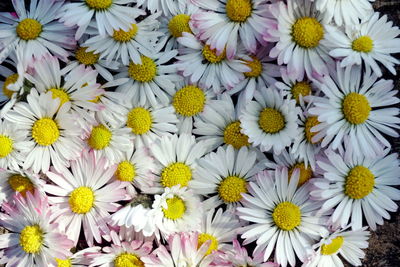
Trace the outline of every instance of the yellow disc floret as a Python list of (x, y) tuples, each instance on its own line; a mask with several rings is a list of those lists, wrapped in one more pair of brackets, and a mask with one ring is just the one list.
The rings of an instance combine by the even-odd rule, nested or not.
[(292, 86), (291, 91), (292, 94), (298, 105), (300, 102), (300, 95), (303, 97), (309, 95), (311, 92), (311, 87), (309, 83), (304, 81), (300, 82), (298, 82)]
[(9, 155), (13, 150), (13, 141), (10, 137), (3, 135), (0, 134), (0, 158), (3, 158)]
[(346, 178), (345, 185), (345, 194), (353, 199), (362, 199), (373, 191), (375, 183), (375, 177), (373, 173), (367, 168), (363, 166), (357, 166), (352, 168), (348, 174)]
[(126, 181), (131, 182), (134, 180), (136, 172), (135, 170), (135, 166), (129, 161), (123, 161), (119, 163), (116, 171), (115, 174), (118, 180), (122, 181)]
[(189, 85), (182, 88), (176, 92), (173, 98), (173, 103), (172, 103), (174, 107), (176, 112), (181, 115), (188, 117), (193, 116), (203, 111), (205, 105), (206, 99), (205, 93), (198, 86)]
[(69, 95), (62, 89), (52, 88), (47, 91), (53, 92), (52, 93), (52, 98), (54, 99), (59, 98), (60, 100), (60, 106), (61, 106), (65, 103), (69, 101), (70, 101)]
[(214, 251), (218, 249), (218, 240), (212, 235), (206, 233), (202, 233), (198, 235), (198, 248), (199, 248), (205, 243), (209, 240), (211, 240), (210, 246), (209, 247), (205, 255), (209, 255), (210, 254)]
[(321, 247), (321, 254), (324, 255), (331, 255), (337, 252), (342, 246), (344, 241), (343, 237), (339, 236), (335, 238), (334, 238), (330, 244), (323, 244)]
[(240, 201), (242, 197), (241, 193), (247, 193), (247, 183), (245, 179), (237, 176), (229, 176), (225, 178), (224, 178), (218, 187), (218, 193), (220, 198), (226, 203), (232, 203)]
[(127, 126), (132, 129), (132, 132), (137, 135), (141, 135), (146, 133), (151, 129), (152, 123), (152, 117), (150, 111), (144, 108), (140, 107), (136, 107), (131, 110), (128, 114), (127, 119)]
[(103, 125), (101, 123), (100, 125), (93, 127), (92, 131), (88, 139), (88, 143), (90, 147), (94, 149), (99, 150), (106, 148), (110, 143), (112, 136), (112, 132)]
[(164, 168), (161, 174), (161, 184), (165, 187), (172, 187), (179, 184), (182, 187), (187, 186), (189, 181), (192, 179), (192, 172), (190, 168), (190, 167), (185, 164), (180, 162), (175, 162), (177, 163), (173, 163), (168, 166)]
[(259, 77), (261, 74), (263, 70), (263, 67), (261, 62), (257, 57), (253, 56), (252, 57), (253, 61), (245, 61), (247, 66), (252, 70), (250, 72), (246, 72), (243, 74), (247, 77), (252, 78)]
[(250, 144), (248, 141), (248, 136), (242, 133), (241, 132), (241, 126), (240, 121), (235, 121), (227, 125), (224, 131), (224, 143), (230, 145), (232, 145), (235, 149), (239, 149), (244, 146), (248, 146)]
[(19, 243), (21, 247), (24, 252), (32, 254), (37, 253), (39, 252), (43, 243), (44, 236), (43, 232), (39, 226), (40, 225), (30, 225), (32, 226), (27, 226), (23, 228), (20, 234)]
[(112, 5), (113, 1), (111, 0), (85, 0), (86, 3), (89, 8), (94, 9), (98, 11), (104, 10), (109, 8)]
[(304, 163), (302, 161), (301, 163), (297, 163), (290, 168), (289, 171), (288, 176), (289, 174), (289, 181), (293, 172), (296, 168), (299, 169), (300, 172), (299, 177), (298, 186), (300, 186), (307, 182), (312, 177), (313, 173), (310, 167), (309, 166), (306, 168)]
[(33, 195), (34, 191), (34, 186), (30, 179), (19, 174), (14, 174), (8, 178), (8, 183), (13, 190), (20, 193), (25, 197), (27, 192), (31, 192)]
[(264, 108), (260, 113), (258, 122), (261, 129), (265, 132), (270, 134), (274, 134), (282, 130), (285, 126), (285, 119), (281, 112), (280, 111), (273, 108)]
[(69, 204), (72, 211), (79, 214), (85, 214), (90, 211), (94, 204), (95, 198), (93, 190), (88, 187), (82, 186), (73, 190), (70, 195), (69, 200)]
[(98, 60), (100, 55), (95, 53), (94, 51), (86, 51), (87, 49), (87, 47), (79, 47), (75, 52), (75, 56), (76, 58), (80, 63), (85, 65), (88, 66), (95, 64)]
[(55, 120), (54, 120), (50, 118), (41, 118), (34, 123), (32, 127), (32, 137), (36, 143), (43, 146), (47, 146), (51, 145), (58, 140), (60, 133), (58, 126)]
[(300, 225), (301, 221), (301, 213), (300, 208), (296, 205), (290, 202), (282, 202), (276, 206), (272, 214), (272, 216), (273, 220), (277, 227), (281, 229), (282, 230), (289, 231)]
[(72, 264), (70, 259), (66, 259), (64, 260), (56, 258), (57, 266), (58, 267), (71, 267), (72, 265)]
[(174, 198), (170, 198), (166, 200), (167, 206), (167, 208), (162, 208), (162, 210), (164, 214), (165, 217), (172, 220), (176, 220), (182, 218), (186, 210), (186, 206), (184, 201), (179, 197), (177, 196), (172, 197)]
[(6, 97), (11, 98), (15, 91), (9, 90), (8, 87), (10, 84), (14, 84), (18, 79), (19, 75), (15, 73), (7, 77), (3, 84), (3, 92)]
[(168, 24), (168, 28), (172, 36), (176, 38), (181, 37), (183, 32), (193, 33), (192, 32), (190, 26), (189, 27), (190, 16), (186, 14), (179, 14), (171, 18), (171, 19)]
[(33, 40), (39, 37), (39, 36), (42, 31), (42, 26), (40, 22), (34, 19), (28, 18), (26, 18), (19, 22), (19, 23), (16, 28), (16, 32), (19, 37), (23, 40), (27, 41), (29, 40)]
[(347, 95), (346, 95), (343, 101), (342, 106), (342, 111), (345, 118), (349, 123), (354, 124), (361, 124), (365, 122), (368, 118), (371, 110), (371, 107), (366, 96), (363, 95), (358, 93), (353, 92)]
[(314, 48), (318, 46), (320, 41), (324, 38), (324, 29), (320, 22), (314, 18), (310, 17), (303, 17), (296, 20), (292, 27), (292, 37), (294, 42), (298, 45), (304, 48)]
[(132, 24), (132, 25), (129, 31), (123, 31), (122, 29), (118, 30), (114, 30), (113, 35), (113, 39), (119, 42), (127, 42), (133, 39), (136, 35), (138, 31), (138, 27), (136, 24)]
[(352, 42), (352, 48), (354, 51), (368, 53), (372, 51), (374, 46), (373, 41), (369, 36), (365, 35), (358, 38)]
[(128, 68), (128, 73), (131, 78), (137, 81), (142, 82), (151, 82), (156, 75), (157, 71), (157, 66), (155, 62), (152, 59), (145, 56), (141, 56), (141, 58), (142, 64), (135, 64), (131, 61)]
[(219, 56), (218, 54), (217, 56), (216, 51), (215, 49), (211, 49), (209, 45), (205, 45), (203, 48), (202, 52), (204, 59), (208, 61), (210, 63), (218, 63), (225, 59), (226, 55), (225, 49)]
[(228, 0), (226, 3), (226, 13), (228, 17), (231, 21), (238, 22), (245, 22), (252, 13), (252, 4), (251, 0)]
[(312, 139), (317, 133), (318, 132), (311, 132), (311, 128), (319, 124), (318, 118), (315, 116), (311, 116), (307, 118), (305, 124), (304, 131), (306, 138), (309, 143), (314, 144), (318, 143), (318, 140), (317, 142), (313, 142)]
[(141, 261), (139, 257), (131, 253), (121, 253), (115, 258), (114, 262), (114, 266), (117, 267), (144, 267), (144, 263)]

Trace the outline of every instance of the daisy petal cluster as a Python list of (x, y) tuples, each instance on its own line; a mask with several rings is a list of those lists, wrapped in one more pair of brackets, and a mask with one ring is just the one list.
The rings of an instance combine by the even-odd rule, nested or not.
[(386, 15), (374, 12), (372, 0), (51, 0), (11, 0), (7, 12), (0, 12), (0, 228), (0, 265), (8, 267), (69, 267), (73, 266), (156, 267), (341, 267), (347, 264), (362, 266), (371, 230), (375, 231), (397, 211), (400, 198), (400, 162), (394, 146), (400, 127), (398, 91), (394, 83), (400, 50), (400, 31)]

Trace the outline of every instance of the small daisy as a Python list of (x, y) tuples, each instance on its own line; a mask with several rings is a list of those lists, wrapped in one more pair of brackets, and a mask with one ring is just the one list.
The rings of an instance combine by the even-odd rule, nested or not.
[(65, 231), (68, 237), (77, 244), (81, 230), (82, 224), (87, 244), (93, 247), (93, 237), (99, 244), (101, 241), (101, 234), (109, 232), (106, 220), (110, 212), (115, 212), (120, 205), (116, 202), (126, 199), (126, 193), (122, 184), (118, 181), (111, 182), (116, 166), (105, 168), (106, 164), (106, 159), (101, 157), (95, 157), (93, 152), (84, 151), (80, 158), (71, 162), (71, 171), (65, 168), (59, 173), (52, 171), (45, 173), (54, 184), (46, 184), (44, 188), (47, 193), (53, 195), (48, 199), (56, 209), (55, 217), (60, 226), (65, 227)]
[(212, 89), (215, 94), (219, 94), (226, 90), (230, 90), (242, 80), (244, 79), (244, 72), (251, 72), (251, 68), (247, 66), (245, 61), (237, 59), (243, 57), (239, 55), (235, 59), (229, 60), (226, 57), (226, 53), (224, 53), (217, 55), (215, 50), (212, 50), (209, 45), (205, 45), (192, 34), (184, 32), (177, 40), (182, 46), (177, 57), (178, 61), (176, 64), (178, 71), (181, 71), (184, 77), (189, 77), (191, 83), (197, 83), (202, 87), (206, 89), (212, 88)]
[[(189, 182), (189, 186), (196, 194), (208, 196), (203, 203), (206, 209), (217, 207), (225, 203), (229, 209), (237, 206), (242, 199), (242, 193), (248, 193), (248, 184), (256, 173), (264, 169), (265, 162), (257, 158), (257, 153), (254, 151), (249, 151), (245, 146), (239, 150), (235, 150), (231, 145), (226, 148), (219, 147), (216, 153), (212, 152), (199, 160), (198, 165), (193, 176), (193, 180)], [(211, 197), (207, 195), (212, 195)]]
[(158, 228), (164, 236), (168, 236), (176, 232), (189, 231), (199, 231), (200, 227), (201, 219), (203, 215), (202, 207), (200, 201), (190, 189), (177, 185), (170, 188), (166, 187), (162, 195), (156, 195), (152, 207), (154, 211), (153, 216), (153, 222)]
[(246, 106), (239, 118), (241, 123), (242, 133), (247, 135), (249, 137), (249, 141), (255, 147), (259, 146), (262, 152), (273, 150), (274, 153), (278, 154), (286, 147), (290, 146), (296, 136), (298, 131), (296, 122), (298, 111), (295, 100), (283, 99), (283, 96), (276, 89), (270, 88), (263, 88), (255, 93), (255, 101), (251, 101)]
[(266, 36), (266, 41), (278, 39), (276, 46), (271, 50), (270, 55), (273, 58), (277, 58), (279, 65), (287, 64), (288, 73), (292, 78), (303, 79), (305, 72), (310, 79), (315, 73), (321, 75), (328, 74), (328, 70), (327, 65), (334, 63), (329, 56), (327, 47), (326, 32), (327, 17), (322, 13), (318, 13), (315, 9), (315, 4), (309, 0), (294, 0), (287, 3), (279, 2), (277, 9), (278, 13), (275, 14), (278, 25), (270, 27), (268, 31), (271, 37)]
[(6, 115), (6, 120), (13, 124), (17, 123), (22, 134), (28, 137), (28, 143), (25, 148), (30, 151), (27, 155), (23, 165), (23, 170), (32, 167), (35, 173), (48, 171), (51, 164), (58, 170), (69, 166), (69, 160), (73, 160), (79, 156), (83, 145), (83, 143), (80, 137), (81, 133), (81, 129), (75, 124), (76, 119), (70, 112), (71, 104), (67, 102), (60, 107), (60, 99), (53, 99), (51, 93), (40, 94), (33, 88), (27, 98), (27, 102), (18, 102)]
[(266, 171), (257, 175), (256, 179), (256, 183), (251, 182), (248, 188), (250, 194), (243, 194), (243, 202), (244, 207), (237, 207), (239, 218), (245, 221), (249, 221), (255, 223), (248, 226), (241, 237), (245, 240), (245, 244), (255, 241), (257, 245), (253, 253), (254, 256), (261, 252), (263, 260), (268, 260), (273, 250), (275, 249), (275, 258), (277, 263), (284, 267), (289, 263), (292, 267), (296, 265), (296, 255), (303, 263), (307, 255), (307, 250), (311, 248), (312, 241), (328, 231), (325, 227), (326, 221), (325, 217), (320, 217), (316, 216), (316, 212), (320, 207), (318, 203), (309, 199), (309, 195), (310, 183), (305, 184), (298, 189), (297, 186), (299, 179), (299, 172), (295, 171), (288, 182), (288, 172), (286, 168), (279, 168), (274, 172)]
[(325, 123), (315, 127), (319, 130), (324, 125), (326, 135), (322, 141), (321, 146), (324, 147), (331, 142), (332, 149), (336, 149), (342, 143), (345, 136), (349, 138), (351, 144), (354, 148), (354, 152), (372, 157), (379, 155), (383, 152), (382, 146), (391, 147), (391, 144), (382, 136), (380, 132), (395, 137), (399, 136), (398, 132), (394, 129), (400, 129), (400, 119), (396, 117), (399, 113), (399, 109), (395, 107), (386, 107), (399, 103), (399, 99), (396, 97), (397, 91), (393, 89), (393, 80), (388, 80), (380, 79), (368, 69), (364, 73), (360, 66), (349, 67), (344, 69), (337, 64), (336, 70), (332, 69), (331, 76), (327, 76), (322, 79), (319, 86), (325, 97), (313, 97), (314, 107), (308, 110), (310, 114), (318, 117), (318, 122)]
[(0, 213), (0, 225), (10, 232), (1, 235), (0, 242), (0, 248), (4, 253), (0, 260), (0, 264), (5, 264), (8, 266), (43, 266), (56, 265), (56, 258), (65, 259), (72, 254), (68, 251), (73, 247), (73, 242), (67, 238), (65, 234), (59, 232), (59, 228), (57, 223), (52, 222), (52, 215), (46, 198), (37, 192), (33, 194), (28, 192), (25, 199), (21, 194), (14, 197), (13, 205), (5, 204), (3, 206), (5, 213)]
[(0, 52), (0, 63), (6, 57), (15, 49), (24, 51), (24, 62), (31, 62), (33, 57), (37, 59), (49, 53), (57, 57), (66, 62), (69, 54), (68, 50), (74, 49), (76, 42), (73, 37), (74, 29), (65, 26), (57, 20), (59, 13), (63, 7), (64, 1), (42, 0), (32, 0), (30, 4), (30, 11), (26, 11), (24, 1), (12, 1), (16, 13), (4, 12), (0, 13), (0, 22), (2, 25), (2, 35), (0, 38), (2, 45)]
[(394, 75), (396, 75), (395, 65), (400, 63), (399, 60), (390, 54), (400, 53), (400, 38), (395, 38), (400, 35), (400, 31), (398, 27), (392, 27), (393, 23), (387, 20), (387, 16), (385, 15), (379, 18), (380, 13), (376, 12), (364, 18), (360, 24), (346, 26), (343, 30), (332, 26), (327, 27), (327, 33), (326, 38), (333, 44), (329, 53), (333, 57), (341, 59), (341, 67), (364, 64), (366, 68), (371, 68), (378, 77), (382, 76), (382, 71), (378, 63), (380, 63)]
[(112, 36), (114, 30), (121, 30), (128, 31), (132, 24), (138, 16), (147, 14), (144, 10), (126, 5), (135, 2), (131, 0), (80, 0), (77, 2), (67, 3), (63, 6), (60, 20), (63, 23), (68, 26), (79, 26), (75, 34), (75, 39), (79, 40), (86, 30), (93, 18), (96, 22), (99, 33), (103, 36), (107, 33)]
[[(23, 84), (26, 72), (28, 68), (28, 62), (24, 62), (23, 57), (23, 51), (19, 50), (12, 53), (9, 56), (3, 63), (0, 67), (0, 76), (4, 77), (4, 81), (0, 81), (0, 88), (3, 90), (0, 90), (0, 103), (13, 99), (14, 99), (13, 94), (20, 91)], [(5, 65), (12, 66), (11, 69)]]
[(217, 55), (224, 53), (226, 48), (226, 54), (228, 59), (232, 59), (236, 54), (237, 43), (242, 43), (249, 52), (255, 54), (259, 44), (266, 45), (266, 41), (261, 37), (266, 33), (266, 29), (265, 25), (273, 23), (272, 19), (268, 18), (268, 7), (267, 3), (261, 0), (191, 0), (194, 4), (202, 8), (202, 10), (192, 15), (193, 24), (199, 31), (199, 39), (207, 41), (207, 45), (210, 45), (211, 49), (217, 49)]
[(324, 237), (316, 245), (312, 246), (317, 249), (310, 258), (301, 266), (306, 267), (321, 267), (344, 266), (341, 257), (354, 266), (362, 266), (360, 259), (364, 258), (365, 254), (362, 250), (368, 247), (368, 240), (370, 233), (366, 231), (367, 227), (357, 230), (338, 230), (328, 236)]
[(312, 181), (314, 188), (310, 194), (317, 199), (324, 201), (321, 208), (321, 212), (327, 211), (335, 207), (335, 209), (329, 221), (335, 226), (339, 225), (343, 227), (347, 225), (351, 218), (352, 229), (360, 229), (363, 224), (364, 217), (371, 229), (376, 230), (376, 224), (383, 225), (383, 219), (390, 219), (390, 214), (387, 212), (394, 212), (398, 209), (395, 201), (400, 199), (400, 191), (392, 186), (400, 185), (400, 179), (398, 175), (400, 169), (397, 154), (392, 154), (388, 155), (390, 149), (386, 149), (384, 154), (376, 158), (368, 158), (364, 156), (359, 156), (353, 153), (351, 148), (342, 153), (338, 154), (330, 150), (325, 150), (326, 158), (321, 158), (317, 163), (321, 170), (321, 174), (322, 178), (313, 179)]

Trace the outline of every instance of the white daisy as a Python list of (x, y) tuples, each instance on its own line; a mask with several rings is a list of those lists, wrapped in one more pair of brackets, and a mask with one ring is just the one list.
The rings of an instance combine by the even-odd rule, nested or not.
[[(5, 80), (0, 82), (0, 88), (3, 90), (0, 90), (0, 103), (10, 100), (14, 100), (13, 94), (16, 92), (20, 92), (21, 88), (23, 85), (25, 74), (28, 68), (28, 62), (23, 61), (23, 51), (19, 50), (12, 53), (9, 56), (3, 63), (0, 67), (0, 76), (5, 78)], [(11, 67), (12, 65), (12, 68), (7, 67), (7, 65)]]
[(296, 263), (296, 256), (303, 262), (306, 258), (307, 254), (307, 250), (311, 248), (311, 243), (321, 235), (327, 233), (325, 226), (326, 221), (325, 217), (318, 217), (315, 213), (320, 208), (320, 204), (309, 199), (309, 195), (310, 183), (305, 184), (298, 189), (297, 186), (299, 179), (299, 172), (295, 171), (288, 182), (288, 172), (286, 168), (279, 168), (274, 172), (266, 171), (257, 175), (256, 179), (256, 183), (250, 182), (248, 189), (250, 194), (243, 194), (243, 202), (244, 207), (238, 207), (237, 211), (240, 218), (245, 221), (249, 221), (255, 223), (248, 226), (241, 237), (245, 240), (245, 244), (255, 241), (257, 245), (253, 253), (255, 255), (262, 253), (262, 257), (266, 262), (275, 248), (275, 261), (282, 266), (286, 267), (288, 263), (294, 267)]
[(240, 119), (242, 129), (242, 133), (247, 135), (249, 137), (249, 141), (255, 147), (259, 146), (262, 152), (273, 150), (274, 153), (278, 154), (286, 147), (290, 146), (298, 132), (298, 127), (296, 122), (298, 111), (295, 100), (283, 99), (283, 96), (276, 89), (270, 88), (263, 88), (255, 93), (255, 101), (250, 101), (246, 106), (239, 117)]
[(81, 130), (76, 123), (77, 118), (70, 113), (71, 104), (68, 102), (60, 107), (60, 99), (53, 99), (51, 93), (39, 94), (33, 87), (27, 97), (27, 102), (18, 102), (4, 117), (11, 123), (17, 123), (22, 133), (29, 138), (25, 149), (30, 150), (23, 164), (23, 170), (32, 167), (35, 173), (49, 171), (50, 163), (58, 170), (69, 166), (69, 161), (79, 157), (83, 144), (80, 137)]
[(318, 117), (318, 121), (325, 124), (314, 127), (319, 130), (324, 126), (326, 134), (321, 144), (324, 147), (331, 142), (332, 149), (336, 149), (342, 143), (345, 136), (349, 139), (356, 153), (362, 154), (371, 157), (381, 154), (383, 150), (383, 146), (391, 147), (391, 144), (382, 136), (380, 132), (395, 137), (399, 136), (396, 130), (400, 128), (400, 119), (396, 117), (399, 113), (399, 109), (395, 107), (386, 107), (400, 102), (396, 96), (397, 91), (393, 90), (393, 80), (388, 80), (380, 79), (368, 69), (363, 73), (360, 66), (349, 67), (345, 69), (341, 68), (338, 63), (336, 69), (331, 69), (331, 76), (327, 76), (322, 79), (319, 87), (326, 97), (313, 97), (314, 107), (308, 110), (310, 114)]
[(400, 31), (398, 27), (393, 27), (393, 22), (387, 20), (386, 14), (379, 19), (380, 14), (377, 12), (363, 18), (363, 20), (355, 25), (349, 25), (342, 29), (332, 26), (327, 27), (327, 33), (326, 38), (331, 44), (331, 49), (329, 53), (333, 57), (341, 59), (341, 67), (364, 64), (366, 68), (371, 68), (378, 77), (382, 76), (382, 71), (378, 63), (380, 63), (394, 75), (396, 75), (395, 65), (400, 63), (399, 60), (390, 54), (400, 53), (400, 38), (398, 38)]
[(321, 208), (321, 212), (335, 208), (330, 220), (333, 225), (339, 225), (343, 227), (347, 225), (351, 218), (352, 229), (360, 229), (363, 224), (363, 216), (372, 230), (376, 230), (376, 224), (383, 225), (383, 219), (391, 219), (388, 212), (394, 212), (398, 209), (395, 201), (400, 199), (400, 191), (392, 186), (400, 185), (400, 179), (398, 175), (400, 169), (397, 154), (392, 154), (388, 155), (390, 149), (386, 149), (385, 153), (375, 158), (368, 158), (354, 154), (351, 148), (338, 154), (330, 150), (325, 150), (326, 158), (322, 158), (316, 162), (321, 170), (321, 175), (324, 178), (313, 179), (312, 181), (314, 188), (310, 194), (314, 197), (324, 202)]

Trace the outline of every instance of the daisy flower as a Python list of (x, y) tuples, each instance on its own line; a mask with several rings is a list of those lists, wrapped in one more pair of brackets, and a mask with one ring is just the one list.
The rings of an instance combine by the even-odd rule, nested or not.
[[(0, 91), (0, 103), (10, 100), (14, 100), (15, 102), (15, 97), (13, 97), (13, 93), (20, 91), (23, 84), (26, 72), (28, 68), (28, 62), (23, 61), (23, 51), (19, 50), (12, 53), (9, 56), (3, 63), (0, 67), (0, 76), (4, 77), (4, 81), (0, 81), (0, 88), (3, 88)], [(11, 69), (5, 65), (12, 66)]]
[(24, 51), (24, 62), (31, 62), (33, 58), (38, 59), (49, 53), (57, 57), (66, 62), (69, 54), (68, 50), (72, 50), (77, 43), (73, 37), (74, 29), (65, 26), (57, 20), (59, 13), (63, 7), (64, 1), (44, 0), (32, 0), (30, 4), (30, 10), (26, 11), (24, 1), (19, 1), (13, 0), (12, 3), (16, 13), (4, 12), (0, 12), (0, 22), (2, 25), (2, 34), (0, 41), (3, 45), (0, 51), (0, 63), (6, 57), (15, 49)]
[(321, 170), (321, 178), (317, 178), (312, 180), (314, 188), (310, 194), (317, 199), (323, 201), (321, 212), (329, 210), (336, 207), (330, 219), (330, 223), (343, 227), (347, 225), (351, 218), (352, 229), (360, 229), (363, 224), (363, 216), (372, 230), (376, 230), (376, 224), (383, 225), (383, 219), (391, 219), (388, 212), (394, 212), (398, 209), (395, 201), (400, 199), (400, 191), (392, 186), (400, 185), (400, 179), (398, 176), (400, 169), (397, 154), (392, 154), (388, 155), (390, 149), (386, 149), (383, 155), (376, 158), (370, 158), (360, 155), (354, 154), (351, 148), (339, 154), (329, 150), (325, 150), (326, 158), (322, 158), (316, 162)]
[(328, 74), (328, 70), (327, 65), (333, 64), (333, 60), (329, 57), (326, 36), (326, 26), (328, 22), (327, 17), (322, 13), (317, 12), (315, 8), (315, 4), (309, 0), (294, 0), (287, 3), (280, 2), (277, 8), (278, 14), (275, 14), (278, 26), (273, 25), (268, 30), (270, 36), (265, 36), (266, 41), (273, 41), (278, 38), (278, 44), (270, 51), (270, 56), (277, 59), (279, 65), (287, 64), (288, 74), (294, 78), (303, 79), (305, 72), (310, 79), (315, 73), (319, 75)]
[(66, 259), (60, 259), (56, 258), (56, 265), (53, 266), (55, 267), (84, 267), (89, 265), (90, 263), (90, 259), (86, 256), (89, 254), (94, 253), (99, 251), (100, 247), (91, 247), (84, 249), (80, 250), (72, 255)]
[(199, 114), (199, 116), (195, 118), (193, 133), (199, 135), (198, 140), (205, 140), (210, 152), (223, 144), (225, 146), (230, 145), (239, 150), (242, 147), (251, 145), (248, 141), (248, 136), (242, 133), (241, 123), (238, 118), (239, 108), (235, 109), (234, 103), (228, 94), (223, 93), (218, 100), (210, 100), (208, 105), (205, 107), (203, 112)]
[[(257, 152), (246, 149), (248, 148), (243, 146), (240, 150), (236, 150), (231, 146), (227, 146), (226, 150), (220, 146), (216, 152), (211, 152), (198, 161), (198, 165), (194, 173), (193, 180), (189, 182), (189, 187), (197, 194), (207, 196), (203, 203), (206, 209), (218, 206), (225, 203), (229, 209), (237, 206), (242, 199), (242, 193), (248, 193), (248, 182), (252, 180), (252, 176), (263, 169), (265, 164), (263, 160), (257, 159)], [(210, 198), (208, 195), (212, 195)]]
[(362, 266), (360, 259), (364, 258), (365, 254), (362, 250), (368, 247), (368, 240), (370, 233), (366, 231), (367, 227), (363, 228), (358, 230), (338, 230), (328, 236), (324, 237), (315, 245), (313, 247), (317, 249), (313, 254), (302, 266), (305, 267), (321, 267), (344, 266), (342, 262), (341, 257), (354, 266)]
[(341, 67), (364, 64), (366, 68), (371, 68), (378, 77), (382, 76), (382, 71), (378, 63), (380, 63), (394, 75), (396, 75), (395, 65), (400, 63), (399, 60), (390, 54), (400, 53), (400, 38), (398, 38), (400, 31), (398, 27), (392, 27), (393, 23), (387, 19), (386, 15), (379, 18), (380, 13), (374, 13), (366, 17), (361, 22), (354, 25), (350, 25), (340, 29), (333, 26), (327, 27), (327, 33), (326, 38), (333, 44), (329, 53), (332, 57), (341, 59)]
[(388, 80), (380, 79), (368, 69), (363, 73), (360, 66), (349, 67), (344, 69), (340, 67), (338, 62), (336, 69), (331, 71), (331, 76), (327, 76), (322, 79), (319, 86), (325, 97), (313, 97), (314, 107), (308, 110), (310, 114), (318, 117), (318, 121), (322, 123), (319, 129), (324, 126), (326, 135), (322, 141), (321, 146), (324, 147), (331, 142), (332, 149), (336, 149), (342, 143), (345, 136), (347, 136), (356, 153), (362, 154), (371, 157), (379, 155), (383, 152), (382, 146), (391, 147), (391, 144), (382, 136), (380, 132), (395, 137), (399, 136), (395, 130), (400, 128), (400, 119), (396, 117), (399, 113), (399, 109), (395, 107), (386, 107), (400, 102), (396, 96), (397, 91), (393, 89), (393, 80)]
[(326, 218), (316, 216), (316, 212), (320, 207), (318, 203), (309, 199), (309, 194), (310, 184), (308, 183), (298, 188), (299, 172), (295, 171), (288, 182), (288, 170), (285, 168), (277, 168), (275, 172), (267, 171), (258, 174), (256, 178), (256, 183), (250, 182), (248, 189), (250, 194), (243, 194), (243, 202), (244, 207), (238, 207), (237, 211), (240, 219), (255, 223), (248, 226), (241, 236), (245, 240), (245, 244), (256, 240), (256, 246), (253, 255), (260, 253), (263, 260), (267, 260), (274, 249), (276, 262), (282, 266), (286, 267), (288, 263), (294, 267), (296, 263), (296, 255), (302, 262), (306, 259), (307, 251), (314, 240), (327, 231), (324, 226), (326, 222)]
[(207, 45), (210, 45), (211, 49), (217, 49), (217, 55), (224, 53), (226, 48), (226, 54), (228, 59), (232, 59), (236, 54), (237, 43), (242, 43), (249, 52), (255, 54), (259, 44), (266, 45), (266, 41), (262, 37), (266, 32), (266, 26), (272, 22), (272, 19), (268, 18), (268, 4), (261, 0), (207, 0), (203, 1), (195, 0), (191, 2), (203, 9), (192, 15), (193, 24), (199, 31), (199, 39), (207, 41)]
[(178, 185), (171, 187), (166, 187), (162, 195), (156, 195), (151, 208), (154, 210), (152, 224), (153, 222), (163, 235), (165, 237), (177, 232), (186, 231), (196, 231), (200, 230), (200, 225), (203, 212), (200, 200), (190, 189)]
[(87, 47), (87, 52), (93, 52), (100, 55), (99, 59), (105, 58), (109, 64), (112, 60), (118, 61), (122, 61), (123, 65), (129, 65), (129, 60), (135, 64), (142, 64), (141, 55), (148, 57), (152, 56), (156, 41), (162, 33), (155, 30), (160, 26), (156, 18), (160, 15), (159, 13), (148, 16), (138, 23), (134, 22), (127, 31), (121, 30), (114, 30), (112, 34), (108, 35), (99, 35), (96, 28), (93, 36), (84, 42), (84, 46)]
[(145, 8), (149, 10), (151, 14), (161, 11), (162, 11), (163, 15), (166, 16), (170, 15), (171, 13), (175, 13), (184, 6), (186, 1), (184, 0), (171, 1), (169, 0), (135, 0), (136, 3), (138, 7), (140, 7)]
[(245, 61), (237, 59), (242, 57), (239, 54), (236, 59), (228, 60), (226, 57), (226, 53), (224, 53), (217, 55), (215, 50), (211, 49), (210, 46), (205, 44), (200, 41), (192, 34), (183, 31), (181, 38), (180, 36), (177, 40), (182, 46), (179, 51), (179, 56), (176, 57), (178, 61), (176, 64), (178, 71), (181, 71), (184, 77), (189, 77), (191, 83), (197, 83), (202, 87), (206, 89), (212, 88), (212, 89), (215, 94), (219, 94), (226, 90), (230, 90), (244, 78), (244, 72), (250, 72), (251, 68), (247, 66)]
[(61, 10), (60, 19), (61, 22), (68, 26), (77, 26), (78, 28), (75, 34), (75, 39), (79, 40), (84, 33), (92, 20), (93, 18), (96, 23), (99, 32), (103, 37), (106, 33), (112, 35), (114, 30), (121, 30), (128, 31), (132, 24), (138, 16), (146, 14), (146, 11), (128, 5), (126, 5), (135, 2), (131, 0), (80, 0), (76, 2), (66, 3)]
[(17, 102), (14, 106), (5, 116), (6, 120), (12, 123), (17, 123), (21, 132), (24, 136), (28, 137), (28, 143), (25, 148), (30, 151), (27, 155), (22, 167), (25, 169), (32, 168), (35, 173), (48, 171), (51, 163), (58, 171), (69, 166), (69, 160), (73, 160), (79, 156), (83, 145), (81, 138), (81, 130), (75, 122), (76, 118), (71, 114), (70, 109), (71, 105), (68, 101), (60, 107), (60, 99), (53, 99), (51, 93), (39, 94), (33, 87), (27, 97), (27, 102)]
[(33, 195), (30, 191), (24, 198), (21, 194), (14, 197), (13, 205), (3, 204), (4, 213), (0, 213), (0, 225), (10, 232), (1, 235), (0, 242), (0, 248), (4, 253), (0, 260), (0, 264), (5, 264), (8, 266), (47, 266), (56, 264), (55, 258), (64, 259), (72, 254), (68, 251), (73, 247), (73, 242), (67, 238), (65, 234), (59, 232), (59, 228), (57, 223), (52, 222), (52, 216), (47, 199), (36, 191)]
[(101, 234), (106, 234), (109, 230), (105, 220), (109, 216), (109, 212), (115, 212), (119, 206), (116, 202), (126, 199), (126, 194), (122, 184), (118, 181), (111, 181), (116, 169), (115, 165), (106, 168), (106, 159), (101, 157), (96, 157), (93, 152), (83, 151), (82, 157), (74, 161), (71, 161), (71, 171), (65, 168), (59, 173), (53, 170), (46, 173), (47, 177), (55, 184), (47, 184), (43, 187), (47, 193), (54, 196), (49, 197), (49, 201), (56, 208), (55, 221), (65, 228), (66, 235), (77, 245), (82, 226), (88, 246), (93, 246), (93, 237), (99, 244), (101, 241)]
[(259, 146), (262, 152), (273, 150), (274, 153), (279, 154), (286, 147), (290, 146), (298, 131), (296, 122), (298, 111), (295, 100), (283, 99), (283, 95), (275, 89), (271, 88), (263, 88), (255, 93), (255, 101), (250, 101), (246, 106), (239, 117), (240, 119), (242, 129), (242, 133), (249, 137), (249, 142), (255, 147)]

